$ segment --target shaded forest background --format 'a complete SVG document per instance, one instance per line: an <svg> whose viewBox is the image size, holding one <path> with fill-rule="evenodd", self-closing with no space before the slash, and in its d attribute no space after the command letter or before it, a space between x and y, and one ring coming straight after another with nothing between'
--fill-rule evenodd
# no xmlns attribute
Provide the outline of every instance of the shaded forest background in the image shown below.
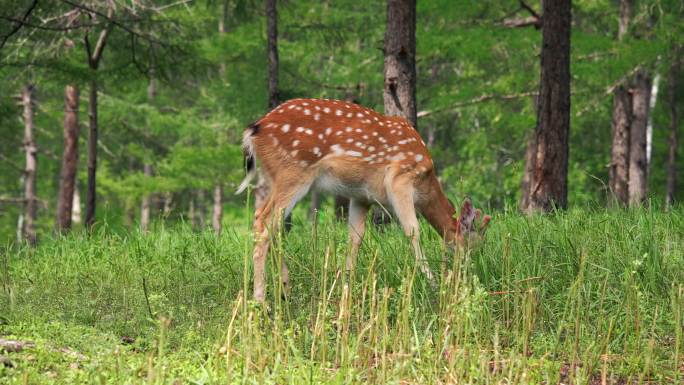
<svg viewBox="0 0 684 385"><path fill-rule="evenodd" d="M133 228L148 218L187 222L198 228L211 226L215 204L224 209L221 224L245 223L244 198L231 194L243 174L240 141L243 128L269 110L266 22L264 2L247 0L141 2L2 1L0 40L0 137L0 240L5 245L17 238L18 221L24 221L25 155L23 108L18 97L28 86L32 90L36 168L37 237L54 233L64 140L66 86L78 90L79 145L75 208L74 227L83 226L88 168L89 91L96 83L98 112L96 226L117 229ZM503 1L434 0L417 2L417 127L430 148L447 194L456 200L468 195L488 210L517 209L525 166L525 152L536 123L535 96L539 89L541 34L534 21L540 4ZM609 174L614 89L641 68L651 72L656 95L651 97L652 148L648 168L648 192L653 202L665 201L669 142L674 118L684 102L684 86L680 71L684 4L675 0L636 1L632 5L628 28L619 40L620 1L578 0L573 2L571 57L571 114L568 201L570 205L609 205ZM350 100L383 111L383 44L386 16L386 1L297 1L278 2L279 101L302 96ZM106 36L99 59L93 60L99 38ZM684 194L679 187L673 200L680 202ZM676 169L678 181L684 180L684 169ZM674 132L682 132L675 119Z"/></svg>

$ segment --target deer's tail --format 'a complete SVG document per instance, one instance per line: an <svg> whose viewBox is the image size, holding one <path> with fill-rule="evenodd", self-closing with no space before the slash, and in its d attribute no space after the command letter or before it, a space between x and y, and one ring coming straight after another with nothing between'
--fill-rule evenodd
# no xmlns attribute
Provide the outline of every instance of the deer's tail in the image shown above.
<svg viewBox="0 0 684 385"><path fill-rule="evenodd" d="M253 136L257 134L259 130L259 126L258 123L253 123L244 130L243 137L243 158L244 168L246 173L245 177L239 186L235 194L237 195L242 193L249 185L256 175L256 161L253 140Z"/></svg>

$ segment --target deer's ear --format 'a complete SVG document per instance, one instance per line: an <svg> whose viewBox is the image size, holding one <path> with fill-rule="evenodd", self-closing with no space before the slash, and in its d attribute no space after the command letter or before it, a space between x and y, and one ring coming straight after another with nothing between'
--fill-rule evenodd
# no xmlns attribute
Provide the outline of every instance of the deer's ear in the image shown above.
<svg viewBox="0 0 684 385"><path fill-rule="evenodd" d="M485 215L482 220L482 222L480 226L480 230L479 230L481 234L484 234L490 221L491 221L491 216L489 215Z"/></svg>
<svg viewBox="0 0 684 385"><path fill-rule="evenodd" d="M463 226L467 229L472 229L473 222L476 216L476 212L473 208L472 204L469 198L466 198L462 206L460 214L459 220Z"/></svg>

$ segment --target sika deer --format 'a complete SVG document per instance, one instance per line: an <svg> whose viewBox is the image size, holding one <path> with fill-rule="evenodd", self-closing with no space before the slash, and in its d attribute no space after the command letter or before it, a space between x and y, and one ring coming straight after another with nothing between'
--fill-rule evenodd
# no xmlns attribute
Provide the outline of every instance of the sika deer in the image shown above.
<svg viewBox="0 0 684 385"><path fill-rule="evenodd" d="M459 219L454 217L455 209L444 194L435 174L432 160L424 143L416 130L403 118L386 116L358 105L335 100L297 99L285 102L244 130L243 141L247 170L247 175L236 193L242 192L256 173L255 157L260 160L262 174L270 183L270 192L262 207L256 209L254 228L256 242L253 256L254 266L254 298L263 302L265 291L265 261L270 241L269 230L274 233L278 230L283 215L287 215L301 198L313 187L348 197L350 201L349 222L351 252L347 259L347 269L352 267L365 231L365 218L371 204L377 203L392 210L412 243L417 263L429 279L433 276L424 259L419 242L419 224L415 211L420 212L448 244L455 246L464 245L472 235L482 235L490 217L484 216L480 229L476 229L474 222L481 213L473 208L469 200L464 202ZM288 271L284 261L281 267L283 283L288 284Z"/></svg>

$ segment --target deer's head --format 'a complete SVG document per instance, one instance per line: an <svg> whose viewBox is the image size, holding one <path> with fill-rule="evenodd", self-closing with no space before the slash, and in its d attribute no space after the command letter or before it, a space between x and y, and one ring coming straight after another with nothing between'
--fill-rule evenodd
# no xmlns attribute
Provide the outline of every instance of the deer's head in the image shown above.
<svg viewBox="0 0 684 385"><path fill-rule="evenodd" d="M455 246L462 247L470 247L483 239L488 225L492 217L488 215L483 215L481 210L474 208L469 198L466 198L462 206L459 215L452 219L454 222L453 226L455 230L454 238Z"/></svg>

